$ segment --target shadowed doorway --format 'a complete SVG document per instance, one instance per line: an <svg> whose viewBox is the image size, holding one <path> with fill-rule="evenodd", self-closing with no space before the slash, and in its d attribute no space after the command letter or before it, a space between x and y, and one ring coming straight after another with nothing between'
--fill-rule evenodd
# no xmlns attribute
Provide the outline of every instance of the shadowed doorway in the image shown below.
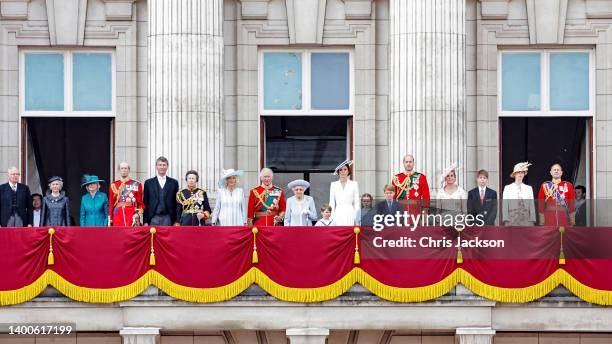
<svg viewBox="0 0 612 344"><path fill-rule="evenodd" d="M111 176L112 144L112 118L27 118L25 122L24 155L26 163L26 181L31 187L33 193L38 192L45 194L47 187L47 181L52 176L58 175L64 179L64 189L70 199L71 211L75 225L79 225L80 198L87 191L80 187L82 174L95 174L107 182L101 185L101 191L108 193L108 183Z"/></svg>

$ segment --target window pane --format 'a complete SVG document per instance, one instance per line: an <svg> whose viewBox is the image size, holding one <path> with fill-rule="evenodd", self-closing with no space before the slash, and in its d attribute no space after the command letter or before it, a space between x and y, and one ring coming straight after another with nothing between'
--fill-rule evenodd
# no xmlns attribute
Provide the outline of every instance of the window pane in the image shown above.
<svg viewBox="0 0 612 344"><path fill-rule="evenodd" d="M54 53L25 53L25 87L25 111L64 111L64 58L62 54Z"/></svg>
<svg viewBox="0 0 612 344"><path fill-rule="evenodd" d="M540 110L541 77L540 70L540 53L504 53L502 56L502 110L507 111L533 111Z"/></svg>
<svg viewBox="0 0 612 344"><path fill-rule="evenodd" d="M298 53L264 53L264 108L268 110L302 110L302 55Z"/></svg>
<svg viewBox="0 0 612 344"><path fill-rule="evenodd" d="M313 53L311 56L311 81L312 109L323 110L327 110L348 109L350 100L350 76L349 53Z"/></svg>
<svg viewBox="0 0 612 344"><path fill-rule="evenodd" d="M75 53L73 56L73 102L75 111L112 111L112 61L111 54L107 53Z"/></svg>
<svg viewBox="0 0 612 344"><path fill-rule="evenodd" d="M589 53L550 53L550 108L554 111L563 110L570 111L589 110Z"/></svg>

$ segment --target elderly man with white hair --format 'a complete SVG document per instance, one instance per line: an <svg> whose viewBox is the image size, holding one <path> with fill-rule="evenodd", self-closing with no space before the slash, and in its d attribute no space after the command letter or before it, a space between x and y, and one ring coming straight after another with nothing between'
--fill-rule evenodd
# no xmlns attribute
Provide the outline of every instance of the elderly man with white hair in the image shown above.
<svg viewBox="0 0 612 344"><path fill-rule="evenodd" d="M31 194L28 186L20 183L20 171L15 167L8 168L8 182L4 184L0 185L0 227L21 227L26 226L31 227L32 223L32 203Z"/></svg>
<svg viewBox="0 0 612 344"><path fill-rule="evenodd" d="M268 168L263 168L259 175L261 184L250 191L249 196L247 217L249 225L274 226L280 225L284 218L286 207L285 197L282 189L273 184L273 171Z"/></svg>
<svg viewBox="0 0 612 344"><path fill-rule="evenodd" d="M109 225L125 227L135 226L140 224L144 209L143 198L143 184L129 176L130 172L130 165L126 162L119 163L119 171L121 179L115 181L110 185L109 196Z"/></svg>

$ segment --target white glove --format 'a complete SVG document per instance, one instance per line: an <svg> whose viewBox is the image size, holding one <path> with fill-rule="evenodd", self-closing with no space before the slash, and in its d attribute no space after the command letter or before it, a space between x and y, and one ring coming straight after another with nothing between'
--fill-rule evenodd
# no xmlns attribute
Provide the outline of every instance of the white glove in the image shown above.
<svg viewBox="0 0 612 344"><path fill-rule="evenodd" d="M308 209L304 209L302 212L302 215L309 215L310 213Z"/></svg>

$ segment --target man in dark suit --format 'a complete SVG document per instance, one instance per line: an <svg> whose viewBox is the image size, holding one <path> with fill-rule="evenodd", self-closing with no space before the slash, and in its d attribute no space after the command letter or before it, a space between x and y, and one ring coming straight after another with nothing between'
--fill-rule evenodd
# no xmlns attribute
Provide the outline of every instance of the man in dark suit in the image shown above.
<svg viewBox="0 0 612 344"><path fill-rule="evenodd" d="M168 226L173 225L176 221L176 197L179 187L177 180L167 176L167 172L169 163L165 157L161 156L156 161L156 165L157 175L154 177L145 181L144 186L144 192L143 201L145 206L144 215L144 221L145 226L152 225Z"/></svg>
<svg viewBox="0 0 612 344"><path fill-rule="evenodd" d="M585 199L586 197L586 190L585 186L578 185L574 188L575 190L575 226L587 226L587 203Z"/></svg>
<svg viewBox="0 0 612 344"><path fill-rule="evenodd" d="M395 198L395 187L390 184L385 186L384 190L385 200L380 202L376 206L376 214L381 215L391 215L395 216L396 213L402 213L404 210L402 206Z"/></svg>
<svg viewBox="0 0 612 344"><path fill-rule="evenodd" d="M15 227L32 226L32 202L30 190L26 185L19 183L20 177L20 171L15 167L8 168L8 183L0 185L0 227Z"/></svg>
<svg viewBox="0 0 612 344"><path fill-rule="evenodd" d="M482 215L485 225L494 225L496 220L498 208L496 191L487 186L489 176L487 170L478 170L477 180L478 186L468 192L468 213L475 216Z"/></svg>

